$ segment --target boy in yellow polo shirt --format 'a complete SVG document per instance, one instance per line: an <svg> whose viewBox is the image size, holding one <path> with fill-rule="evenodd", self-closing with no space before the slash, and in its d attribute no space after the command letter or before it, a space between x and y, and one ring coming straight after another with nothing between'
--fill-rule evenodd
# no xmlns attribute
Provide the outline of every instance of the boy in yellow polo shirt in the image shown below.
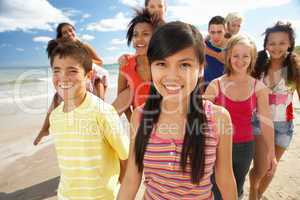
<svg viewBox="0 0 300 200"><path fill-rule="evenodd" d="M86 199L101 200L107 200L114 199L118 188L118 181L121 180L125 170L129 144L127 135L124 134L122 124L118 115L112 106L106 103L86 90L86 82L91 74L92 66L92 62L87 52L81 44L70 42L58 42L54 40L49 42L47 49L53 74L52 79L55 89L63 101L50 115L50 133L53 134L61 176L58 191L58 199L63 200L82 200Z"/></svg>

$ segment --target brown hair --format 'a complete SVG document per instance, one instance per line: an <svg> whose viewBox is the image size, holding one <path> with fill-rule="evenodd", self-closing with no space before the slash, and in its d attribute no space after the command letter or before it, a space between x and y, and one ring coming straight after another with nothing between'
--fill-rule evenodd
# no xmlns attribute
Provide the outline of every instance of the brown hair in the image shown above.
<svg viewBox="0 0 300 200"><path fill-rule="evenodd" d="M48 43L47 49L48 57L50 60L51 68L55 57L58 56L61 58L70 57L80 63L86 74L92 70L92 60L87 50L84 45L80 42L79 41L75 42L71 41L55 40L50 40Z"/></svg>
<svg viewBox="0 0 300 200"><path fill-rule="evenodd" d="M270 61L271 59L266 49L268 39L271 33L275 33L282 32L288 34L289 38L290 46L287 50L287 55L282 64L283 67L287 67L284 77L289 85L293 85L298 88L300 87L300 56L295 53L294 54L295 42L295 34L294 30L290 22L285 23L278 21L275 25L266 29L264 33L265 37L264 40L264 50L260 51L258 54L258 58L256 63L255 70L252 75L256 78L261 78L263 75L266 76L270 67Z"/></svg>
<svg viewBox="0 0 300 200"><path fill-rule="evenodd" d="M64 23L60 23L57 27L56 32L56 39L58 39L62 38L62 29L64 26L68 26L73 27L71 28L75 31L76 30L74 26L71 24L66 22L62 22Z"/></svg>

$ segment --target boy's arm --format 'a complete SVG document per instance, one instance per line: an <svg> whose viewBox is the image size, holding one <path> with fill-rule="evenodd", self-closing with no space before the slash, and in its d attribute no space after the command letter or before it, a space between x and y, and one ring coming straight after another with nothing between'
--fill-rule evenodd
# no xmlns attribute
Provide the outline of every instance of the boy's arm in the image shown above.
<svg viewBox="0 0 300 200"><path fill-rule="evenodd" d="M43 137L48 136L49 134L50 121L49 120L51 112L62 102L62 98L56 93L53 98L52 102L46 115L45 119L43 123L43 125L38 135L35 139L33 143L34 145L38 145L40 141L41 141Z"/></svg>
<svg viewBox="0 0 300 200"><path fill-rule="evenodd" d="M124 178L126 170L127 162L127 160L120 160L120 170L119 181L122 185L122 182Z"/></svg>
<svg viewBox="0 0 300 200"><path fill-rule="evenodd" d="M216 128L219 139L217 150L216 160L215 171L216 182L221 193L223 200L237 200L237 191L236 184L233 171L232 162L232 128L230 116L227 110L223 108L218 106L213 107L215 119L217 127Z"/></svg>

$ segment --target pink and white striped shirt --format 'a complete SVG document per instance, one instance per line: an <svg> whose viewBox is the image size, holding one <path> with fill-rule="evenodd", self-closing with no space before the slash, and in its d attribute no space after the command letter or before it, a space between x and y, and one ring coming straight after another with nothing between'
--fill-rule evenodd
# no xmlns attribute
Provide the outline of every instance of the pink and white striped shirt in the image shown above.
<svg viewBox="0 0 300 200"><path fill-rule="evenodd" d="M154 130L147 146L144 158L144 171L145 179L144 183L146 187L144 196L144 200L179 200L177 199L186 200L213 200L211 177L215 164L217 147L218 145L218 137L215 128L215 123L212 119L211 102L207 101L204 101L204 107L208 122L208 126L209 128L207 133L205 133L206 138L205 151L205 164L204 175L198 185L192 183L190 173L191 169L190 164L188 159L185 172L182 172L180 164L180 160L183 142L183 140L164 139L159 137Z"/></svg>

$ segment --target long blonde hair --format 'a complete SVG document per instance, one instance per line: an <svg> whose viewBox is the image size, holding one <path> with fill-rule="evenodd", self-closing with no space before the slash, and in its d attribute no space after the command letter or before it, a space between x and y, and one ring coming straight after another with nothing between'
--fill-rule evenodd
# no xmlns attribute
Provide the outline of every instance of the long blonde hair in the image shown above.
<svg viewBox="0 0 300 200"><path fill-rule="evenodd" d="M249 36L242 34L238 34L229 39L229 40L226 47L225 54L225 74L230 75L233 73L233 70L230 59L232 54L232 50L235 45L239 44L243 44L251 48L251 61L249 66L247 69L247 73L250 74L251 74L254 69L254 68L256 61L257 55L257 51L256 46L254 42Z"/></svg>

